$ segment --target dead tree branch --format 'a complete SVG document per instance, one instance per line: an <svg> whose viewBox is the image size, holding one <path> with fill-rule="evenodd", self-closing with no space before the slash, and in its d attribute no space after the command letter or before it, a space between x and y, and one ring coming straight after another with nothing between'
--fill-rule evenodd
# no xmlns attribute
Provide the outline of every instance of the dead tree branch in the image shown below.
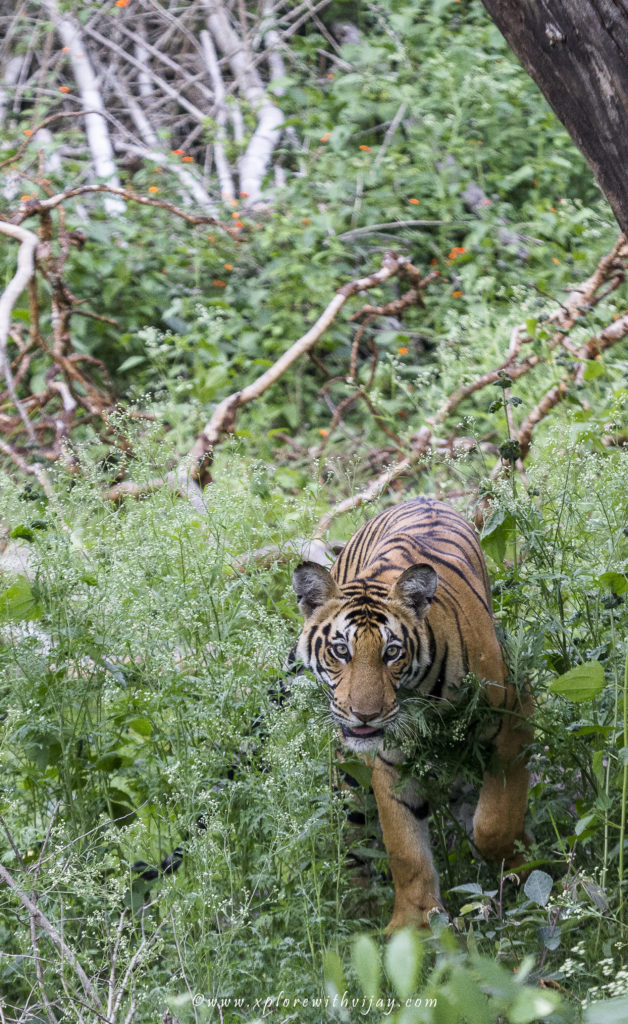
<svg viewBox="0 0 628 1024"><path fill-rule="evenodd" d="M288 368L314 345L334 320L343 306L351 296L377 286L398 273L408 260L388 252L379 270L368 276L353 281L341 287L311 329L293 344L269 369L250 385L228 396L219 403L211 418L198 437L190 453L189 458L193 473L198 475L202 483L208 482L208 471L212 461L213 448L225 434L233 431L238 409L258 398L285 373Z"/></svg>
<svg viewBox="0 0 628 1024"><path fill-rule="evenodd" d="M315 538L321 538L337 517L376 498L397 479L413 469L426 457L434 441L434 429L443 425L466 398L506 376L512 380L527 374L544 361L542 356L531 354L519 359L522 346L533 341L523 324L512 330L507 358L501 365L459 388L444 400L434 416L428 418L413 436L411 452L389 466L362 490L337 504L321 518L314 533ZM609 291L599 292L605 284L612 289L625 279L625 263L628 258L628 242L622 234L609 254L601 259L594 272L586 281L574 288L547 322L548 330L553 330L547 343L550 351L562 346L573 355L574 347L567 337L568 333ZM567 375L547 392L525 419L517 434L522 459L528 452L534 428L539 424L567 393L569 384L577 378L585 361L593 358L628 335L628 313L615 321L575 350L577 360Z"/></svg>

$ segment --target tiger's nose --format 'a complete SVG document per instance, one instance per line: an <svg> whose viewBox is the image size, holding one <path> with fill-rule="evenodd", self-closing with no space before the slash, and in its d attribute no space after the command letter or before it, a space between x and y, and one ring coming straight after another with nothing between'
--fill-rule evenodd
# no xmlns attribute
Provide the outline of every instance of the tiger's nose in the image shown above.
<svg viewBox="0 0 628 1024"><path fill-rule="evenodd" d="M379 717L381 712L379 711L372 713L366 713L360 712L350 707L350 712L361 721L365 724Z"/></svg>

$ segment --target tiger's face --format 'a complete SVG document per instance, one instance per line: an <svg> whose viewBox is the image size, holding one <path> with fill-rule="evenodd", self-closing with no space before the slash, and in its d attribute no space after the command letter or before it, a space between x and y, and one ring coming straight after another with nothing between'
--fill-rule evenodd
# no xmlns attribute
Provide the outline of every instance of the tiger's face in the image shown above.
<svg viewBox="0 0 628 1024"><path fill-rule="evenodd" d="M355 581L340 587L326 569L316 563L306 562L296 568L293 578L293 585L306 621L296 648L297 658L314 672L329 698L331 718L340 727L345 744L357 753L382 747L386 731L394 733L399 724L398 692L422 675L429 661L429 647L424 620L437 585L437 574L428 564L415 565L404 571L389 589L375 583Z"/></svg>

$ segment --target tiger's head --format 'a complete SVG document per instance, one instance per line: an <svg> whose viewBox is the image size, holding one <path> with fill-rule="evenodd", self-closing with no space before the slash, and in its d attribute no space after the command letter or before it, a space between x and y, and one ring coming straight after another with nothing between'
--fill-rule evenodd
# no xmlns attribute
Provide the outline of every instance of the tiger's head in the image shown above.
<svg viewBox="0 0 628 1024"><path fill-rule="evenodd" d="M293 573L293 583L300 609L306 620L296 648L296 657L315 674L329 698L331 718L341 729L345 745L358 753L380 747L386 731L394 731L400 708L397 697L400 688L411 685L429 664L429 645L424 621L438 582L436 571L427 564L414 565L404 570L390 587L357 579L340 587L327 569L314 562L303 562Z"/></svg>

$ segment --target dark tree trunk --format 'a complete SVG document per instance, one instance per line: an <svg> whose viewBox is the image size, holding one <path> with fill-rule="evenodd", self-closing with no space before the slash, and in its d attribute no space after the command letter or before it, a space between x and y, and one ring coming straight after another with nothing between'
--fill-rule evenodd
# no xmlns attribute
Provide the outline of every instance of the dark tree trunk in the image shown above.
<svg viewBox="0 0 628 1024"><path fill-rule="evenodd" d="M587 160L623 231L628 235L628 0L482 0L485 7L528 73L532 77Z"/></svg>

